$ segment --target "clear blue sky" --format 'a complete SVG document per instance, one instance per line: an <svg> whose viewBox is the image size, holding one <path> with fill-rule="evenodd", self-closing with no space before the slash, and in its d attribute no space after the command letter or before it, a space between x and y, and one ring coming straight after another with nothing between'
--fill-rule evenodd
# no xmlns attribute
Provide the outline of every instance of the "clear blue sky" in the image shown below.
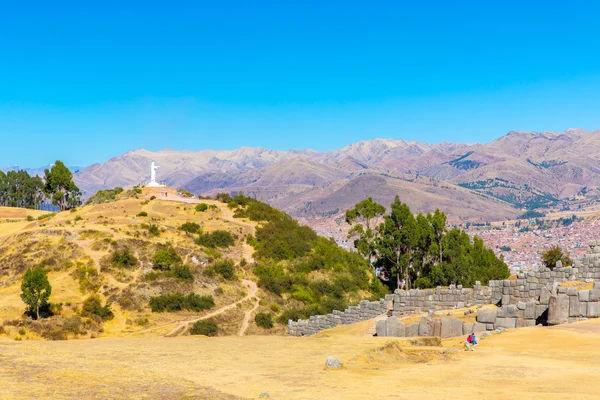
<svg viewBox="0 0 600 400"><path fill-rule="evenodd" d="M600 9L596 2L467 1L252 1L196 1L0 2L0 165L41 166L60 158L71 166L103 161L132 149L231 149L243 146L328 150L361 140L380 137L438 142L443 141L488 142L510 130L561 131L569 127L600 128L600 32L597 19Z"/></svg>

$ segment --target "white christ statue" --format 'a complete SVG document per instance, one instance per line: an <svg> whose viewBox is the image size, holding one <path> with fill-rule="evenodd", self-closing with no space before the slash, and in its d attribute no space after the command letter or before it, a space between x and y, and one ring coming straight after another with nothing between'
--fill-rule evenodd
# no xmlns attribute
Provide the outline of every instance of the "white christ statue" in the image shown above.
<svg viewBox="0 0 600 400"><path fill-rule="evenodd" d="M156 187L161 186L163 186L156 182L156 170L160 167L153 162L152 162L150 167L151 171L151 180L148 186L152 187Z"/></svg>

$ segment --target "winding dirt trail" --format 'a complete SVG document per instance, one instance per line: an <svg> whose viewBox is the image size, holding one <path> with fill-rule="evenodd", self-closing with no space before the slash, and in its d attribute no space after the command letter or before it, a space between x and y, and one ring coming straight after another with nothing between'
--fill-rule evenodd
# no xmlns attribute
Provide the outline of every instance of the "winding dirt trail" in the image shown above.
<svg viewBox="0 0 600 400"><path fill-rule="evenodd" d="M238 331L238 336L244 336L244 335L247 330L249 326L250 319L252 315L256 310L259 306L260 299L257 297L255 297L255 303L254 307L250 310L245 312L244 318L239 333ZM250 282L255 286L253 288L255 295L257 291L256 283L252 282L253 281L247 281Z"/></svg>
<svg viewBox="0 0 600 400"><path fill-rule="evenodd" d="M237 305L256 296L258 289L256 283L250 280L242 279L242 282L249 288L249 292L246 296L239 300L226 306L220 308L208 314L201 317L188 320L180 321L168 324L150 328L129 334L132 335L148 332L172 326L176 326L170 332L165 335L166 337L176 336L184 330L186 326L197 321L207 319L218 315L237 307ZM257 306L258 304L258 298L257 300Z"/></svg>

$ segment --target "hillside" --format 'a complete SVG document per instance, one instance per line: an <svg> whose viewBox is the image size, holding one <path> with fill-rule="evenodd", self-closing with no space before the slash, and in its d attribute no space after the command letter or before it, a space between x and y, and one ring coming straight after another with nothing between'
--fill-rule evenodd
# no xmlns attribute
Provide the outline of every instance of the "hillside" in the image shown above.
<svg viewBox="0 0 600 400"><path fill-rule="evenodd" d="M175 336L189 333L192 325L199 320L216 320L219 335L272 334L284 333L288 318L298 318L343 308L366 297L384 295L383 286L374 285L365 261L301 226L288 216L262 203L243 197L222 201L181 198L170 188L165 198L161 188L122 191L115 200L54 214L40 215L41 219L16 219L40 214L30 210L1 208L0 215L16 217L0 224L0 319L12 337L25 325L26 337L65 338L94 336L151 335ZM26 307L20 298L20 287L24 271L39 265L47 271L52 288L50 311L56 316L30 326L21 317ZM305 298L295 288L282 282L275 288L276 271L289 268L288 277L296 283L318 288L324 292ZM86 315L86 302L98 295L99 308L108 303L114 317L104 319L102 310L94 310L98 314ZM254 320L258 313L266 314L272 326L258 327ZM343 289L333 286L337 279L345 279ZM276 266L269 264L272 259L280 260ZM64 328L75 323L75 328Z"/></svg>
<svg viewBox="0 0 600 400"><path fill-rule="evenodd" d="M413 141L382 139L359 142L330 152L302 151L275 151L264 149L243 148L233 151L184 151L164 150L156 152L136 150L84 169L75 175L76 183L87 193L117 186L128 187L147 180L149 164L153 161L160 165L159 177L171 186L184 188L196 194L213 195L219 192L244 192L263 200L311 224L317 219L328 218L332 221L342 214L338 212L361 196L353 193L370 193L379 203L386 204L397 193L415 210L432 211L436 208L445 208L454 222L507 219L519 215L523 209L572 209L595 204L600 198L600 170L596 161L600 155L600 133L571 128L563 133L513 131L489 144L425 143Z"/></svg>

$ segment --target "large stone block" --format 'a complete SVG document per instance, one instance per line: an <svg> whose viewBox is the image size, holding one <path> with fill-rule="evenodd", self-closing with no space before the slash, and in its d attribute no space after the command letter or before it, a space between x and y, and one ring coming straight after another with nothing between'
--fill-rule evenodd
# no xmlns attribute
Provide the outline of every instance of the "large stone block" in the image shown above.
<svg viewBox="0 0 600 400"><path fill-rule="evenodd" d="M463 329L462 331L463 335L467 335L473 332L473 326L474 324L469 322L465 322L464 324L463 322Z"/></svg>
<svg viewBox="0 0 600 400"><path fill-rule="evenodd" d="M555 325L562 324L568 322L569 312L569 297L565 294L559 294L557 295L552 295L549 302L548 311L548 321L547 321L549 325Z"/></svg>
<svg viewBox="0 0 600 400"><path fill-rule="evenodd" d="M434 320L433 324L433 328L432 332L433 332L432 336L435 336L440 337L441 335L441 329L442 325L441 320L437 319L439 320Z"/></svg>
<svg viewBox="0 0 600 400"><path fill-rule="evenodd" d="M376 324L376 332L377 336L386 336L386 320L378 320Z"/></svg>
<svg viewBox="0 0 600 400"><path fill-rule="evenodd" d="M586 316L589 318L598 318L600 315L600 303L598 302L588 302L587 305L587 311Z"/></svg>
<svg viewBox="0 0 600 400"><path fill-rule="evenodd" d="M406 328L404 324L398 318L394 317L390 317L385 320L385 326L386 336L391 337L406 337Z"/></svg>
<svg viewBox="0 0 600 400"><path fill-rule="evenodd" d="M486 324L475 322L473 325L473 333L477 333L486 331Z"/></svg>
<svg viewBox="0 0 600 400"><path fill-rule="evenodd" d="M416 323L411 324L406 327L406 337L412 337L419 336L419 323L418 323L414 322Z"/></svg>
<svg viewBox="0 0 600 400"><path fill-rule="evenodd" d="M495 325L494 323L495 328L501 327L507 329L516 327L516 322L517 318L497 318Z"/></svg>
<svg viewBox="0 0 600 400"><path fill-rule="evenodd" d="M433 322L431 318L427 317L422 317L419 323L418 331L418 335L421 336L431 336L433 332Z"/></svg>
<svg viewBox="0 0 600 400"><path fill-rule="evenodd" d="M552 294L551 294L550 290L546 287L542 287L540 297L540 304L545 304L545 305L549 304L549 301Z"/></svg>
<svg viewBox="0 0 600 400"><path fill-rule="evenodd" d="M516 327L519 328L535 326L536 322L535 320L531 319L517 319L516 322Z"/></svg>
<svg viewBox="0 0 600 400"><path fill-rule="evenodd" d="M516 305L512 304L511 304L507 306L506 305L505 317L512 318L516 318L518 314L518 308Z"/></svg>
<svg viewBox="0 0 600 400"><path fill-rule="evenodd" d="M496 322L497 314L497 309L495 308L483 308L478 310L477 315L477 322L484 323L490 323L492 324Z"/></svg>
<svg viewBox="0 0 600 400"><path fill-rule="evenodd" d="M463 327L462 321L457 318L442 318L441 323L441 338L446 338L453 337L462 336L462 332Z"/></svg>
<svg viewBox="0 0 600 400"><path fill-rule="evenodd" d="M578 295L569 295L569 317L578 317L582 316L580 313L580 303Z"/></svg>
<svg viewBox="0 0 600 400"><path fill-rule="evenodd" d="M581 290L583 291L579 291L579 294L578 292L580 302L585 302L589 301L589 297L590 291L588 290Z"/></svg>
<svg viewBox="0 0 600 400"><path fill-rule="evenodd" d="M595 301L599 301L600 299L600 289L593 289L589 291L589 300L590 302Z"/></svg>

